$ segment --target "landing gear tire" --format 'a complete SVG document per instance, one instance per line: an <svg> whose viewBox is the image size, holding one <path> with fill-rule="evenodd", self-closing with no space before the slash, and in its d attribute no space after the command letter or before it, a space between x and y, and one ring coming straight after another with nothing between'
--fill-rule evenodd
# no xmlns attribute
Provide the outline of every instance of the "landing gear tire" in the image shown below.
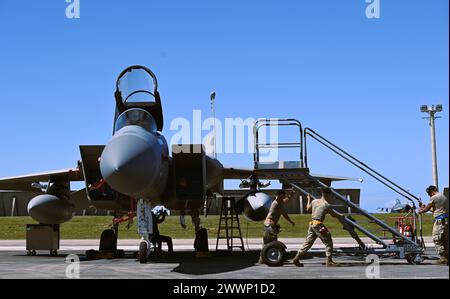
<svg viewBox="0 0 450 299"><path fill-rule="evenodd" d="M108 229L103 231L101 235L100 242L99 251L102 252L116 252L117 250L117 237L115 231L112 229Z"/></svg>
<svg viewBox="0 0 450 299"><path fill-rule="evenodd" d="M142 264L146 264L148 260L148 246L147 242L141 242L139 248L139 262Z"/></svg>
<svg viewBox="0 0 450 299"><path fill-rule="evenodd" d="M208 236L207 229L205 228L200 228L196 233L196 237L194 242L194 246L195 252L207 252L209 251L208 240Z"/></svg>
<svg viewBox="0 0 450 299"><path fill-rule="evenodd" d="M97 258L97 251L93 250L88 250L88 252L87 250L85 254L87 259L88 260L93 260Z"/></svg>
<svg viewBox="0 0 450 299"><path fill-rule="evenodd" d="M264 246L261 253L262 261L267 265L271 267L277 267L282 266L287 257L286 248L286 247L282 242L276 241L274 241L269 243Z"/></svg>
<svg viewBox="0 0 450 299"><path fill-rule="evenodd" d="M422 263L423 261L423 257L419 254L411 254L413 255L408 255L406 258L407 262L412 265L418 265Z"/></svg>

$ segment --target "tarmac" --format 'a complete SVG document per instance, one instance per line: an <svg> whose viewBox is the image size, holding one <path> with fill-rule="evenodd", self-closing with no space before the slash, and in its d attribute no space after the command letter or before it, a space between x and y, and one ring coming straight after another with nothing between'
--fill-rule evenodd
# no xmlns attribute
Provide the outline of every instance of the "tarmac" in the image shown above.
<svg viewBox="0 0 450 299"><path fill-rule="evenodd" d="M174 246L175 254L171 257L166 256L152 257L147 264L140 264L135 255L138 249L139 240L119 240L117 248L125 250L125 257L120 259L86 260L85 251L91 249L98 249L99 240L62 240L58 256L51 256L45 251L38 251L38 256L26 256L25 240L13 241L6 241L0 240L0 279L18 279L22 278L33 279L51 279L66 278L67 263L66 258L70 253L78 256L80 261L79 270L81 279L108 279L112 278L143 279L269 279L275 278L280 279L361 279L370 278L393 279L403 278L414 279L426 279L430 278L449 279L449 267L430 264L437 258L430 238L425 238L427 248L425 259L420 265L410 265L404 260L396 257L384 256L372 265L370 261L366 261L366 257L337 254L334 260L341 265L336 268L328 268L324 266L324 247L318 240L309 255L303 262L305 266L301 268L296 267L289 261L282 267L269 267L257 263L261 246L261 239L244 239L245 253L237 249L231 254L220 251L214 254L216 240L209 240L211 253L203 257L196 257L193 247L193 240L187 239L174 239ZM300 238L293 239L279 239L286 244L289 252L289 258L293 257L304 239ZM349 238L334 238L335 248L344 247L355 247L354 241ZM366 239L362 239L372 247L377 247ZM219 249L225 249L223 241Z"/></svg>

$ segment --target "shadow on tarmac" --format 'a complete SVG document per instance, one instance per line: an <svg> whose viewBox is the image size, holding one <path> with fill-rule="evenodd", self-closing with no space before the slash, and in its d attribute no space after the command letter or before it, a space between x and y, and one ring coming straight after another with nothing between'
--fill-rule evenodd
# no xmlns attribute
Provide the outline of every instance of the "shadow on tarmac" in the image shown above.
<svg viewBox="0 0 450 299"><path fill-rule="evenodd" d="M179 264L171 271L177 273L193 275L204 275L222 273L236 271L254 266L257 262L259 258L259 252L254 251L244 252L222 252L211 252L203 256L205 257L196 257L194 252L177 252L176 257L172 258L154 260L150 259L150 263L175 263Z"/></svg>
<svg viewBox="0 0 450 299"><path fill-rule="evenodd" d="M204 255L198 256L192 251L178 251L170 256L165 253L158 255L151 255L148 261L149 267L152 264L175 264L176 266L170 271L177 273L191 275L201 275L216 274L237 271L255 266L258 263L260 251L253 250L244 252L236 251L231 252L223 251L216 252L212 251ZM344 267L346 268L368 266L369 265L364 258L353 256L343 256L338 254L336 257L339 267ZM60 254L56 256L52 256L48 254L40 254L36 256L28 256L24 254L15 255L33 259L65 259L67 254ZM316 253L309 253L301 260L306 262L310 265L324 266L325 262L315 263L309 263L307 261L318 257L325 258L325 253L314 252ZM138 263L137 252L127 251L121 259L131 259ZM292 264L292 260L296 253L295 250L287 253L287 259L285 266ZM392 262L388 259L380 259L384 267L390 265L395 266L402 265L397 262ZM103 260L98 258L94 259L89 259L83 254L78 254L81 263L97 260ZM422 265L430 264L425 261ZM112 259L103 259L106 260L114 260Z"/></svg>

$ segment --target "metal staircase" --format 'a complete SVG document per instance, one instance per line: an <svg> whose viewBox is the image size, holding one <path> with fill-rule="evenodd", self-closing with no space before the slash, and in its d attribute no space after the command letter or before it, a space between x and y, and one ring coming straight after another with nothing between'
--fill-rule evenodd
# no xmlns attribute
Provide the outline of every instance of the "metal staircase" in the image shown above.
<svg viewBox="0 0 450 299"><path fill-rule="evenodd" d="M420 223L420 230L419 234L413 234L420 237L409 238L394 228L388 225L352 202L331 188L333 195L344 205L350 208L379 226L384 230L389 232L398 239L402 240L401 244L389 244L384 240L363 227L351 219L345 217L344 221L351 227L359 231L373 240L378 244L382 246L382 249L372 249L360 250L361 253L398 253L401 258L406 258L413 263L420 263L421 259L421 255L424 251L424 244L422 236L422 216L417 214L416 202L421 204L421 200L382 174L353 156L313 130L309 128L303 130L301 124L298 120L290 119L263 119L256 122L254 127L255 147L254 161L255 165L255 173L259 171L270 174L286 186L289 186L306 195L310 193L303 189L306 185L310 188L329 188L329 186L315 177L310 175L309 170L307 153L307 138L310 137L351 164L370 176L385 186L403 197L412 203L414 219L419 219ZM300 138L298 142L278 143L259 143L259 129L267 126L293 126L297 127L300 133ZM300 156L299 161L291 162L261 163L259 157L260 148L298 148Z"/></svg>
<svg viewBox="0 0 450 299"><path fill-rule="evenodd" d="M422 199L412 194L382 174L347 152L310 128L306 128L304 131L305 151L305 162L306 168L308 164L307 155L307 137L310 137L354 166L370 176L385 186L398 194L412 203L414 208L416 200L420 204Z"/></svg>
<svg viewBox="0 0 450 299"><path fill-rule="evenodd" d="M384 230L392 232L394 236L399 236L407 244L414 244L419 248L424 249L425 245L422 234L422 221L423 223L422 215L417 213L416 201L419 205L423 203L420 198L412 194L404 188L402 187L371 167L321 135L315 131L309 128L304 129L305 164L308 165L307 152L307 138L310 137L354 166L370 176L377 181L386 187L395 192L407 200L412 203L412 211L415 222L417 218L419 222L419 232L413 232L416 237L411 240L402 235L396 230L388 226L370 214L358 207L357 211L379 225ZM337 199L341 201L345 200L348 202L342 202L348 206L354 206L354 204L345 199L334 190L332 190ZM312 177L314 183L320 187L324 187L323 183ZM373 239L372 237L366 234L367 235Z"/></svg>

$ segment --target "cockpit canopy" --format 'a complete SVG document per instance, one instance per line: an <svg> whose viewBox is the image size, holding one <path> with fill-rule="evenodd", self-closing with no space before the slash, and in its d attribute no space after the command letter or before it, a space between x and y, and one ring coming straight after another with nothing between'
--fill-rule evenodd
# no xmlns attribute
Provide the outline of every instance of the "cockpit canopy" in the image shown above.
<svg viewBox="0 0 450 299"><path fill-rule="evenodd" d="M138 108L133 108L128 110L127 110L120 115L116 120L114 132L116 132L125 127L133 125L142 127L147 131L151 133L157 133L157 125L155 120L150 113L142 109Z"/></svg>
<svg viewBox="0 0 450 299"><path fill-rule="evenodd" d="M158 83L155 74L145 66L135 65L127 68L121 72L116 82L115 98L116 102L115 123L116 123L118 116L127 111L128 110L138 108L147 111L153 118L156 123L158 131L162 131L164 122L160 95L158 91Z"/></svg>
<svg viewBox="0 0 450 299"><path fill-rule="evenodd" d="M121 93L122 101L124 105L131 104L127 106L133 105L133 103L144 103L151 104L156 101L155 96L155 90L157 90L157 84L156 80L149 71L143 68L139 68L129 68L128 70L121 74L117 81L117 90Z"/></svg>

